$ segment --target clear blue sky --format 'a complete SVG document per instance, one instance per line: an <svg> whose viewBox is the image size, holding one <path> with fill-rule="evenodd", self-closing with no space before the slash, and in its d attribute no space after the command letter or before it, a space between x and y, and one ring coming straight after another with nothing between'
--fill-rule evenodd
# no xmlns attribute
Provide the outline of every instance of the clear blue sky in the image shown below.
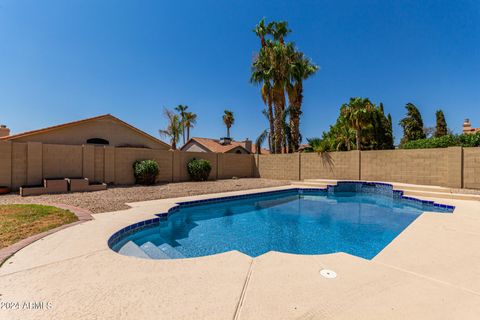
<svg viewBox="0 0 480 320"><path fill-rule="evenodd" d="M434 112L439 107L445 111L448 125L458 133L464 118L470 117L474 126L480 126L480 1L366 1L266 1L244 0L233 1L83 0L0 0L0 122L7 124L15 133L106 113L110 113L156 136L165 123L162 114L162 108L185 104L198 114L198 125L193 131L194 136L219 137L226 133L220 116L225 108L233 110L237 119L231 133L235 139L254 138L268 125L260 112L263 107L258 88L249 83L250 63L259 46L259 41L251 30L260 18L287 20L293 32L289 38L321 67L320 71L305 83L304 115L301 127L304 137L320 136L336 119L340 105L353 96L369 97L373 102L384 102L386 111L391 113L395 124L404 116L404 103L413 102L420 108L427 126L435 125ZM397 124L394 129L397 142L403 133Z"/></svg>

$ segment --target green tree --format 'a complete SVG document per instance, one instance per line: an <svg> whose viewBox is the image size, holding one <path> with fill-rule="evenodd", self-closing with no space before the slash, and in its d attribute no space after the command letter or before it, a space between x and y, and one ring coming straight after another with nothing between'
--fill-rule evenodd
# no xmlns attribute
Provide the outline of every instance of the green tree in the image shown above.
<svg viewBox="0 0 480 320"><path fill-rule="evenodd" d="M402 126L404 133L403 137L401 140L401 144L420 139L425 139L426 137L424 130L424 126L421 114L417 107L412 103L407 103L405 107L407 111L407 116L398 123Z"/></svg>
<svg viewBox="0 0 480 320"><path fill-rule="evenodd" d="M448 130L447 125L444 114L442 110L437 110L436 113L436 125L435 132L434 136L438 138L444 136L448 134Z"/></svg>
<svg viewBox="0 0 480 320"><path fill-rule="evenodd" d="M291 59L290 75L290 80L287 84L287 89L290 111L290 128L292 144L291 145L292 152L296 152L298 150L300 142L300 117L302 113L301 107L303 102L303 81L307 79L318 71L318 66L314 65L309 58L308 58L301 52L294 52Z"/></svg>
<svg viewBox="0 0 480 320"><path fill-rule="evenodd" d="M391 115L385 116L383 103L380 103L378 107L373 107L371 114L371 124L364 135L365 135L363 142L370 149L377 150L390 149L394 149L393 142L393 136L391 120Z"/></svg>
<svg viewBox="0 0 480 320"><path fill-rule="evenodd" d="M253 30L260 39L261 49L254 59L252 65L251 83L261 84L261 93L263 101L268 108L270 131L270 143L274 153L297 150L300 139L299 127L303 94L303 81L313 74L319 68L314 65L302 53L297 51L292 43L286 43L284 39L291 32L286 21L265 23L265 19L262 19ZM285 135L284 123L286 106L286 91L290 91L288 97L291 110L289 118L292 143L289 148L285 148L285 141L289 139Z"/></svg>
<svg viewBox="0 0 480 320"><path fill-rule="evenodd" d="M226 126L227 130L227 137L230 138L230 129L234 122L235 121L233 112L228 110L224 110L223 121Z"/></svg>
<svg viewBox="0 0 480 320"><path fill-rule="evenodd" d="M252 68L252 72L250 82L261 85L261 89L260 91L262 99L266 107L266 110L262 111L267 118L269 123L269 134L268 138L269 148L271 152L274 152L273 147L275 145L274 126L273 99L273 93L271 79L271 75L269 71L269 63L267 55L267 50L261 50ZM256 29L265 30L265 26L261 27L257 26ZM262 44L264 41L264 34L262 33ZM261 24L264 25L264 21L262 18ZM257 31L257 36L259 33Z"/></svg>
<svg viewBox="0 0 480 320"><path fill-rule="evenodd" d="M182 124L182 132L183 144L185 144L185 117L186 111L188 108L188 106L184 105L178 105L175 109L180 115L180 120Z"/></svg>
<svg viewBox="0 0 480 320"><path fill-rule="evenodd" d="M175 150L177 149L177 144L183 132L183 127L182 122L179 115L176 114L172 111L165 108L164 110L164 114L167 119L168 123L167 128L159 130L160 135L163 137L169 137L170 139L172 149Z"/></svg>
<svg viewBox="0 0 480 320"><path fill-rule="evenodd" d="M341 108L341 113L345 118L347 122L349 127L355 130L356 136L356 144L357 150L361 150L361 137L362 131L370 125L371 113L373 109L373 105L368 98L351 98L348 104L344 104Z"/></svg>
<svg viewBox="0 0 480 320"><path fill-rule="evenodd" d="M393 149L395 148L394 144L393 125L391 114L389 113L387 117L387 124L388 128L386 134L386 148L384 149Z"/></svg>
<svg viewBox="0 0 480 320"><path fill-rule="evenodd" d="M283 134L283 120L286 101L285 94L285 87L288 80L289 60L294 49L292 44L285 44L284 39L289 32L286 22L272 22L265 26L264 18L255 29L256 34L260 37L262 46L259 53L255 58L252 64L252 71L251 82L262 84L262 97L264 101L268 105L271 136L273 141L272 146L274 153L281 153L285 138ZM264 38L268 35L272 36L274 40Z"/></svg>
<svg viewBox="0 0 480 320"><path fill-rule="evenodd" d="M186 140L187 142L190 138L190 129L194 127L197 121L197 116L195 113L191 112L186 112L184 118L182 122L183 122L184 127L186 130Z"/></svg>

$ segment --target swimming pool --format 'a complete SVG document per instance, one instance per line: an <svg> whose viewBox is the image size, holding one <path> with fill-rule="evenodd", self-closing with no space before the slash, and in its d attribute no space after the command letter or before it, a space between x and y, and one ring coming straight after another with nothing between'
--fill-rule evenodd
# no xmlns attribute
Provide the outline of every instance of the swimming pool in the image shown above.
<svg viewBox="0 0 480 320"><path fill-rule="evenodd" d="M392 190L392 185L375 183L344 182L326 189L292 189L258 194L182 203L157 218L141 222L125 228L114 234L109 241L109 246L120 254L153 259L169 259L205 256L233 250L237 250L253 257L272 251L300 254L323 254L343 252L367 259L373 258L411 223L426 210L445 214L453 212L454 207L402 196L404 192Z"/></svg>

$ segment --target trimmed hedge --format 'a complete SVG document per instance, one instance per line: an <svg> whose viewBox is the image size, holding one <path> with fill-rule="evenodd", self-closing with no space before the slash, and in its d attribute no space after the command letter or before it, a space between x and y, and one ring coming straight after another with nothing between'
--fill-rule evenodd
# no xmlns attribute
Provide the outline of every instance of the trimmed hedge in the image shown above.
<svg viewBox="0 0 480 320"><path fill-rule="evenodd" d="M193 159L188 162L187 166L187 170L192 180L197 181L206 181L208 178L212 168L210 163L208 160L200 159Z"/></svg>
<svg viewBox="0 0 480 320"><path fill-rule="evenodd" d="M480 147L480 133L476 133L474 134L448 135L436 138L436 137L429 138L410 141L400 146L403 149L415 149L438 148L443 148L455 146L470 147Z"/></svg>
<svg viewBox="0 0 480 320"><path fill-rule="evenodd" d="M159 168L157 162L154 160L143 160L139 161L135 161L133 165L134 174L137 184L150 185L155 184L156 178L159 173Z"/></svg>

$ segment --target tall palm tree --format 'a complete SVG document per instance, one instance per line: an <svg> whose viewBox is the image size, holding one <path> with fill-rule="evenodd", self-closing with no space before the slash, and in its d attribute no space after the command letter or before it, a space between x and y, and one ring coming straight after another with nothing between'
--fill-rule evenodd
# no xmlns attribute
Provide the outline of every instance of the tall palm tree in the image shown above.
<svg viewBox="0 0 480 320"><path fill-rule="evenodd" d="M235 121L233 112L229 110L224 110L223 121L226 126L227 130L227 137L230 138L230 129L234 122Z"/></svg>
<svg viewBox="0 0 480 320"><path fill-rule="evenodd" d="M178 141L179 141L180 137L183 133L183 127L182 122L179 115L176 114L172 111L165 108L164 110L164 114L167 119L168 123L167 128L159 130L160 136L165 137L170 137L171 146L172 150L176 150Z"/></svg>
<svg viewBox="0 0 480 320"><path fill-rule="evenodd" d="M312 63L310 59L305 56L302 52L294 52L291 58L292 62L290 65L290 80L287 84L287 89L290 108L290 123L292 143L292 152L296 152L298 150L300 143L300 117L302 113L301 108L303 101L303 81L307 79L314 74L315 74L319 67Z"/></svg>
<svg viewBox="0 0 480 320"><path fill-rule="evenodd" d="M196 123L197 119L197 115L195 113L191 112L187 112L186 114L185 112L185 117L183 122L184 126L186 129L186 140L187 142L190 138L190 129L194 127Z"/></svg>
<svg viewBox="0 0 480 320"><path fill-rule="evenodd" d="M368 98L351 98L348 104L342 105L341 110L342 115L344 116L347 122L349 127L355 130L356 134L356 144L357 150L361 150L361 134L362 130L369 126L370 122L370 114L374 107Z"/></svg>
<svg viewBox="0 0 480 320"><path fill-rule="evenodd" d="M268 107L261 112L267 117L269 124L269 147L271 152L273 152L273 146L275 145L274 126L273 99L273 93L271 81L271 74L269 68L268 54L266 50L261 50L252 68L252 73L250 81L256 84L261 84L261 88L260 93L265 106Z"/></svg>
<svg viewBox="0 0 480 320"><path fill-rule="evenodd" d="M261 42L261 46L264 47L266 46L266 42L265 37L269 34L271 34L274 23L272 22L266 25L265 22L265 18L262 18L252 31L260 38Z"/></svg>
<svg viewBox="0 0 480 320"><path fill-rule="evenodd" d="M183 144L185 144L185 117L186 111L188 108L188 106L184 105L177 105L179 106L175 107L175 110L179 112L181 119L180 118L182 125L182 132Z"/></svg>

